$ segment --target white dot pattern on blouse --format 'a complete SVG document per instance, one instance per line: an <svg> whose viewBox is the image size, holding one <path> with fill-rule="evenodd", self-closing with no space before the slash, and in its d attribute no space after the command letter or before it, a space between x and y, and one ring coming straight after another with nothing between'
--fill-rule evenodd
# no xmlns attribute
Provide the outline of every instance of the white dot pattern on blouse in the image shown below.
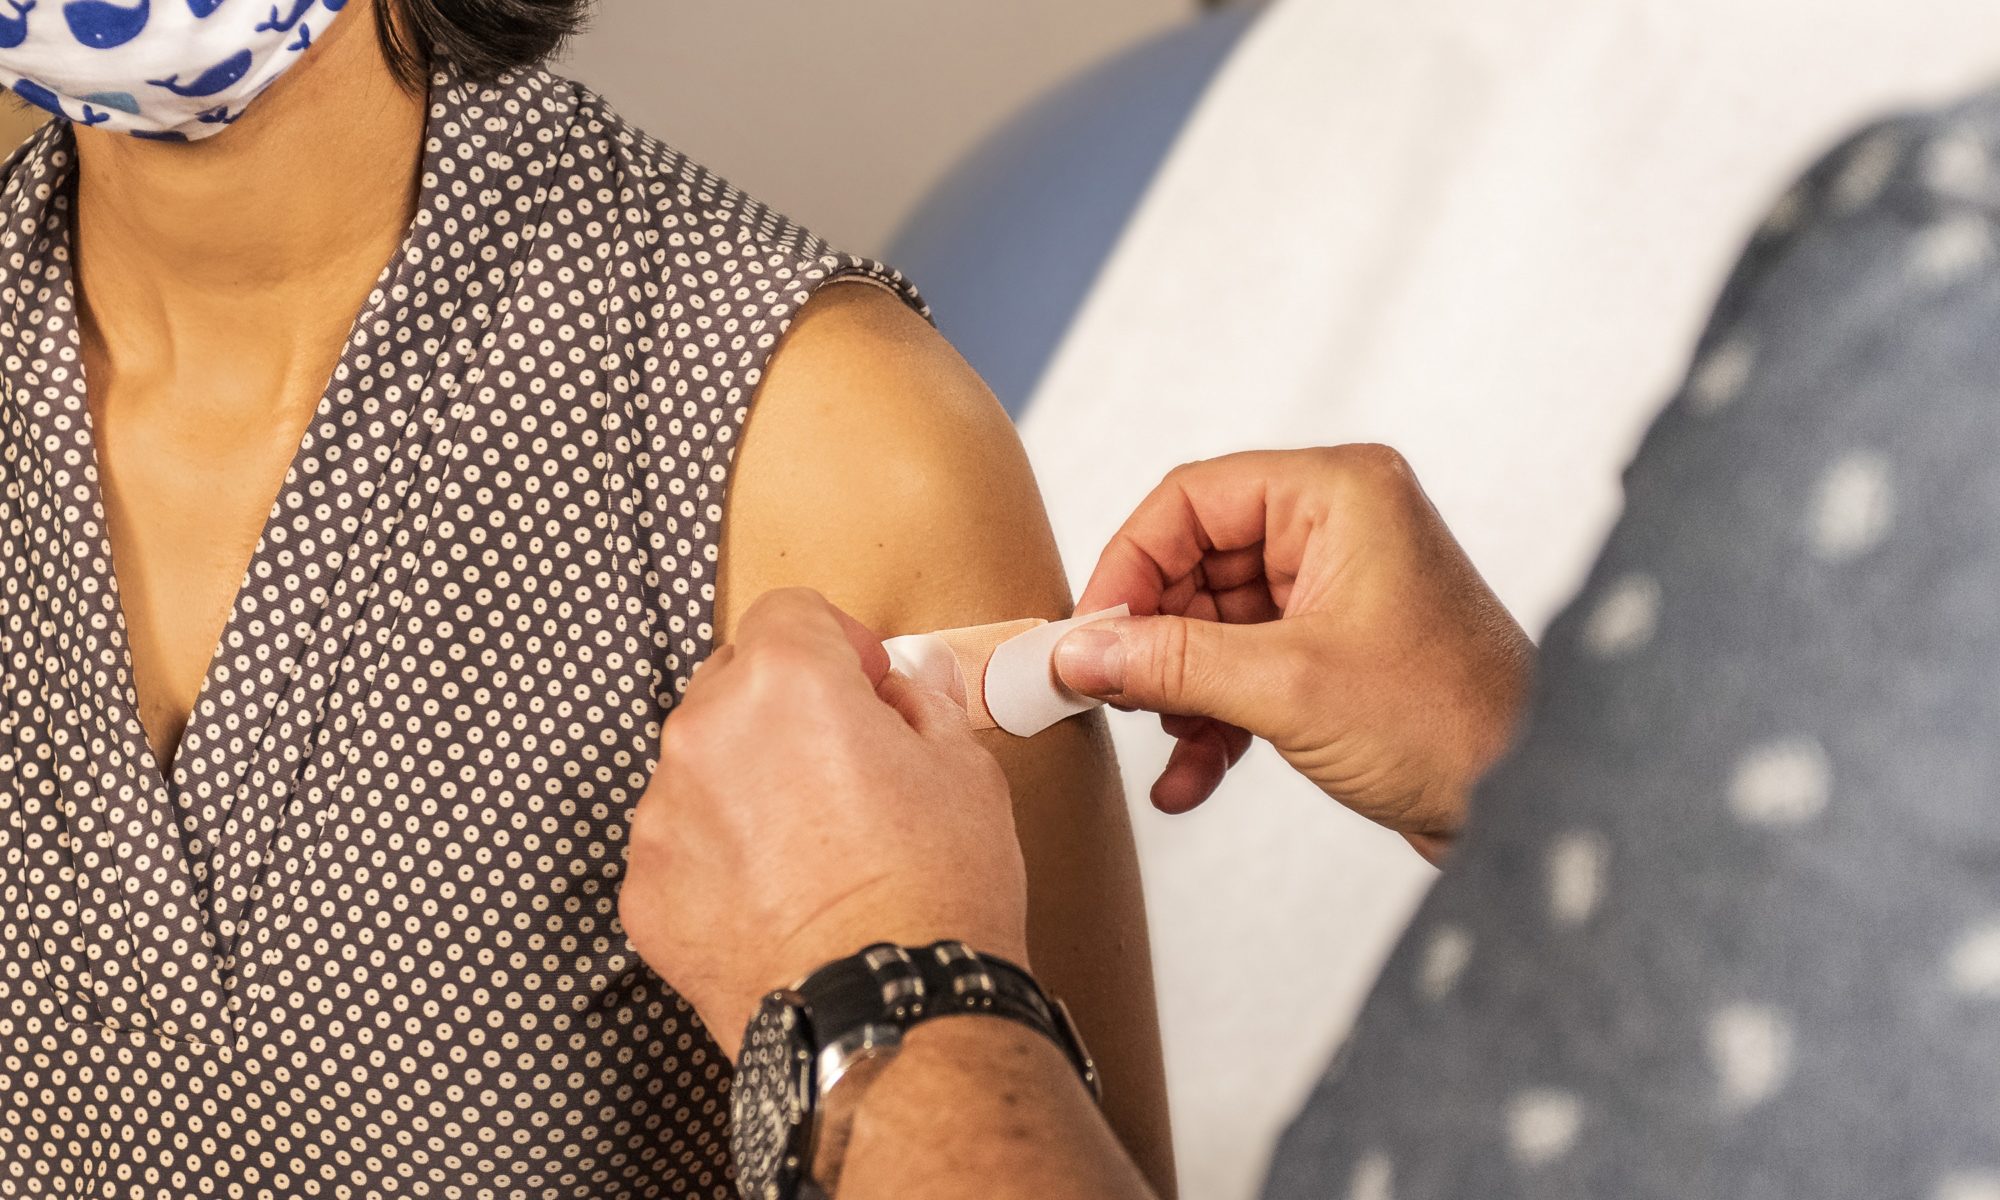
<svg viewBox="0 0 2000 1200"><path fill-rule="evenodd" d="M0 1193L164 1197L723 1197L732 1193L725 1150L728 1066L686 1006L638 961L615 918L628 813L651 774L662 717L711 645L722 506L734 442L772 348L814 289L837 276L869 277L921 305L893 271L841 255L628 126L585 90L538 70L481 85L444 71L434 85L416 220L369 298L269 516L169 778L159 772L138 724L84 395L70 258L74 147L66 126L45 129L8 167L0 238L0 725Z"/></svg>
<svg viewBox="0 0 2000 1200"><path fill-rule="evenodd" d="M2000 872L2000 604L2000 421L1993 416L2000 339L2000 91L1943 114L1897 119L1855 137L1786 194L1726 288L1683 391L1656 423L1627 475L1627 509L1581 596L1544 641L1539 689L1518 748L1481 786L1467 830L1336 1062L1282 1141L1266 1200L1394 1191L1397 1200L1531 1200L1754 1195L1775 1200L2000 1200Z"/></svg>

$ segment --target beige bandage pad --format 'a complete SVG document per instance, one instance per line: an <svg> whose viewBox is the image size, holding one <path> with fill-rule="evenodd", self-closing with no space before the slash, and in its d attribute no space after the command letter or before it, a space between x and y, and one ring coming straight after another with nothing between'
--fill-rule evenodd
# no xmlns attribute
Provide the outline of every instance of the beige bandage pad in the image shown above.
<svg viewBox="0 0 2000 1200"><path fill-rule="evenodd" d="M1068 690L1055 676L1052 660L1055 645L1074 627L1104 618L1129 615L1124 607L1051 623L1036 618L893 638L883 642L893 667L926 686L951 696L962 704L974 729L999 728L1017 736L1033 736L1064 718L1099 706L1100 702Z"/></svg>
<svg viewBox="0 0 2000 1200"><path fill-rule="evenodd" d="M985 702L987 664L1000 645L1012 638L1047 624L1042 619L1028 619L893 638L883 642L893 667L923 685L951 696L965 707L973 729L990 729L998 727Z"/></svg>

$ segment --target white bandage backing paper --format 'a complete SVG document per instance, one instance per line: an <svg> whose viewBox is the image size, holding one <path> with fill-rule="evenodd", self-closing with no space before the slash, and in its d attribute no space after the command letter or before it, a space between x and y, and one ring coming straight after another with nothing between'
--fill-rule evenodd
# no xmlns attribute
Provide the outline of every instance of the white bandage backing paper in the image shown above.
<svg viewBox="0 0 2000 1200"><path fill-rule="evenodd" d="M1101 707L1102 701L1076 693L1062 684L1053 666L1054 649L1066 634L1081 626L1109 618L1129 616L1129 607L1122 606L1043 625L1003 642L993 653L985 672L985 702L998 727L1021 738L1035 735L1067 717Z"/></svg>
<svg viewBox="0 0 2000 1200"><path fill-rule="evenodd" d="M1129 615L1129 607L1122 606L1056 622L1029 621L890 638L883 643L892 667L923 686L947 694L964 706L975 728L996 727L1018 737L1031 737L1066 718L1101 706L1101 701L1073 692L1061 683L1052 664L1055 647L1069 631L1096 621ZM993 642L989 633L999 633L1003 640Z"/></svg>

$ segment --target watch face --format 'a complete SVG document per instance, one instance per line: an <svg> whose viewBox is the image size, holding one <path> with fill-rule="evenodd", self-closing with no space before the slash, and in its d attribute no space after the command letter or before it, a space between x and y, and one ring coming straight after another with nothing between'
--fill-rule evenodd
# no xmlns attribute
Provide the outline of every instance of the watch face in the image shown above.
<svg viewBox="0 0 2000 1200"><path fill-rule="evenodd" d="M804 1142L810 1111L813 1060L809 1032L797 996L782 992L768 996L746 1030L733 1088L732 1147L741 1195L748 1200L793 1200L804 1168Z"/></svg>

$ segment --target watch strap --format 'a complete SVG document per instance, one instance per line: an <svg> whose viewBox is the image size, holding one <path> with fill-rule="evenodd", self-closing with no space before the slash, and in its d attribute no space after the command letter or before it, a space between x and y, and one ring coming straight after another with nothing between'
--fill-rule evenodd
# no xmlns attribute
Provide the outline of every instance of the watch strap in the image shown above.
<svg viewBox="0 0 2000 1200"><path fill-rule="evenodd" d="M929 1019L952 1015L987 1015L1007 1019L1041 1032L1064 1052L1095 1099L1101 1093L1096 1070L1064 1006L1049 997L1027 971L1004 958L975 951L960 941L941 941L918 949L881 943L819 969L796 988L810 1009L813 1027L822 1045L869 1024L890 1024L904 1031Z"/></svg>

